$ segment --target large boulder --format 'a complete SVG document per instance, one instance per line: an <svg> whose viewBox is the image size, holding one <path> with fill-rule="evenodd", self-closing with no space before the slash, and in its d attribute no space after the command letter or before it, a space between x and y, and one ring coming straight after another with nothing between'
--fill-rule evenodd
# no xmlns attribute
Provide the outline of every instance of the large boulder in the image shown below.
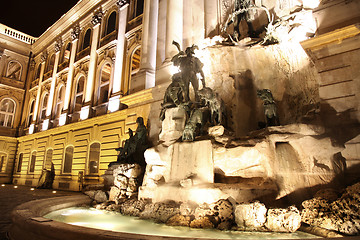
<svg viewBox="0 0 360 240"><path fill-rule="evenodd" d="M266 217L267 209L264 204L263 204L259 202L255 202L253 203L245 203L237 205L235 209L235 221L237 225L240 230L262 230L264 225L266 221Z"/></svg>
<svg viewBox="0 0 360 240"><path fill-rule="evenodd" d="M300 228L301 224L301 216L299 210L295 207L292 206L287 209L269 209L267 213L267 220L265 224L265 227L271 231L276 232L294 232Z"/></svg>

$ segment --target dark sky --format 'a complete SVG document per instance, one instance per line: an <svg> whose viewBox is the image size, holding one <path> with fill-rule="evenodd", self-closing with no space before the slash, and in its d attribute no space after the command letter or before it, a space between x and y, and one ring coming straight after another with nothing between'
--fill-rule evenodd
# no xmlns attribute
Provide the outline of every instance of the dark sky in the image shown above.
<svg viewBox="0 0 360 240"><path fill-rule="evenodd" d="M34 37L39 37L43 33L61 17L65 13L73 7L79 0L62 0L58 1L50 0L4 0L1 4L0 23L30 35Z"/></svg>

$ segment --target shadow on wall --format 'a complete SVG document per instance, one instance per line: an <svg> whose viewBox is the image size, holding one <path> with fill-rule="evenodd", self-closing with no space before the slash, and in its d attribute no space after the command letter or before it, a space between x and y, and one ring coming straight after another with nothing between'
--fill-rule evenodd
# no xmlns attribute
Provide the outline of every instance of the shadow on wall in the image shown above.
<svg viewBox="0 0 360 240"><path fill-rule="evenodd" d="M280 199L276 200L274 203L275 206L288 206L294 204L299 207L303 201L314 197L315 193L323 189L331 188L335 190L339 193L339 197L343 189L360 181L360 175L353 175L352 173L360 173L360 164L357 164L345 169L346 170L336 175L334 179L330 183L326 184L318 185L310 187L297 189L297 190ZM351 176L353 177L349 177L349 173Z"/></svg>
<svg viewBox="0 0 360 240"><path fill-rule="evenodd" d="M230 75L230 77L234 79L234 84L236 99L236 101L233 105L233 112L231 116L231 121L230 125L234 127L234 130L237 136L246 135L250 131L255 130L258 128L256 119L258 119L257 104L256 89L254 85L254 73L249 69L245 71L236 75Z"/></svg>
<svg viewBox="0 0 360 240"><path fill-rule="evenodd" d="M356 115L356 111L353 109L349 109L343 112L338 112L331 106L327 102L322 102L320 106L320 119L326 130L326 134L327 134L335 140L334 144L338 144L342 146L348 141L354 138L360 134L360 124L358 120L355 115Z"/></svg>

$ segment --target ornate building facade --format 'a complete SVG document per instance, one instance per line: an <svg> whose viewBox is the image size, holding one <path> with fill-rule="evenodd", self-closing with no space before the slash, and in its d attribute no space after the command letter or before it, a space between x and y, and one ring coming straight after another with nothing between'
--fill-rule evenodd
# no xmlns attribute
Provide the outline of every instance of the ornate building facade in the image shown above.
<svg viewBox="0 0 360 240"><path fill-rule="evenodd" d="M91 0L79 2L37 39L0 24L0 183L11 182L22 185L36 186L43 169L55 168L55 180L53 185L54 189L79 190L85 185L101 183L101 177L109 163L116 160L117 153L115 149L123 144L129 128L136 129L136 117L142 116L150 130L150 139L155 142L160 128L158 118L163 94L170 80L171 72L171 58L179 51L171 44L175 40L184 48L220 34L221 28L232 10L233 0ZM271 1L257 1L253 3L260 6L265 4L279 12L295 6L298 2L291 0Z"/></svg>

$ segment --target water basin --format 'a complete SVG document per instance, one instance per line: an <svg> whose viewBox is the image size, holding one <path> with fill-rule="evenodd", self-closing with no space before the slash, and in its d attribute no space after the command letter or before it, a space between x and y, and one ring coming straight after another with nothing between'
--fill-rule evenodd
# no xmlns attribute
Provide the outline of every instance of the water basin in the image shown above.
<svg viewBox="0 0 360 240"><path fill-rule="evenodd" d="M73 225L98 229L137 234L144 235L191 238L232 239L307 239L316 238L316 236L299 231L292 233L281 233L259 232L224 231L204 229L199 229L184 227L177 227L167 226L164 224L157 224L153 222L133 217L124 216L119 213L102 210L98 210L94 208L80 207L70 207L72 208L61 209L47 214L43 217Z"/></svg>

